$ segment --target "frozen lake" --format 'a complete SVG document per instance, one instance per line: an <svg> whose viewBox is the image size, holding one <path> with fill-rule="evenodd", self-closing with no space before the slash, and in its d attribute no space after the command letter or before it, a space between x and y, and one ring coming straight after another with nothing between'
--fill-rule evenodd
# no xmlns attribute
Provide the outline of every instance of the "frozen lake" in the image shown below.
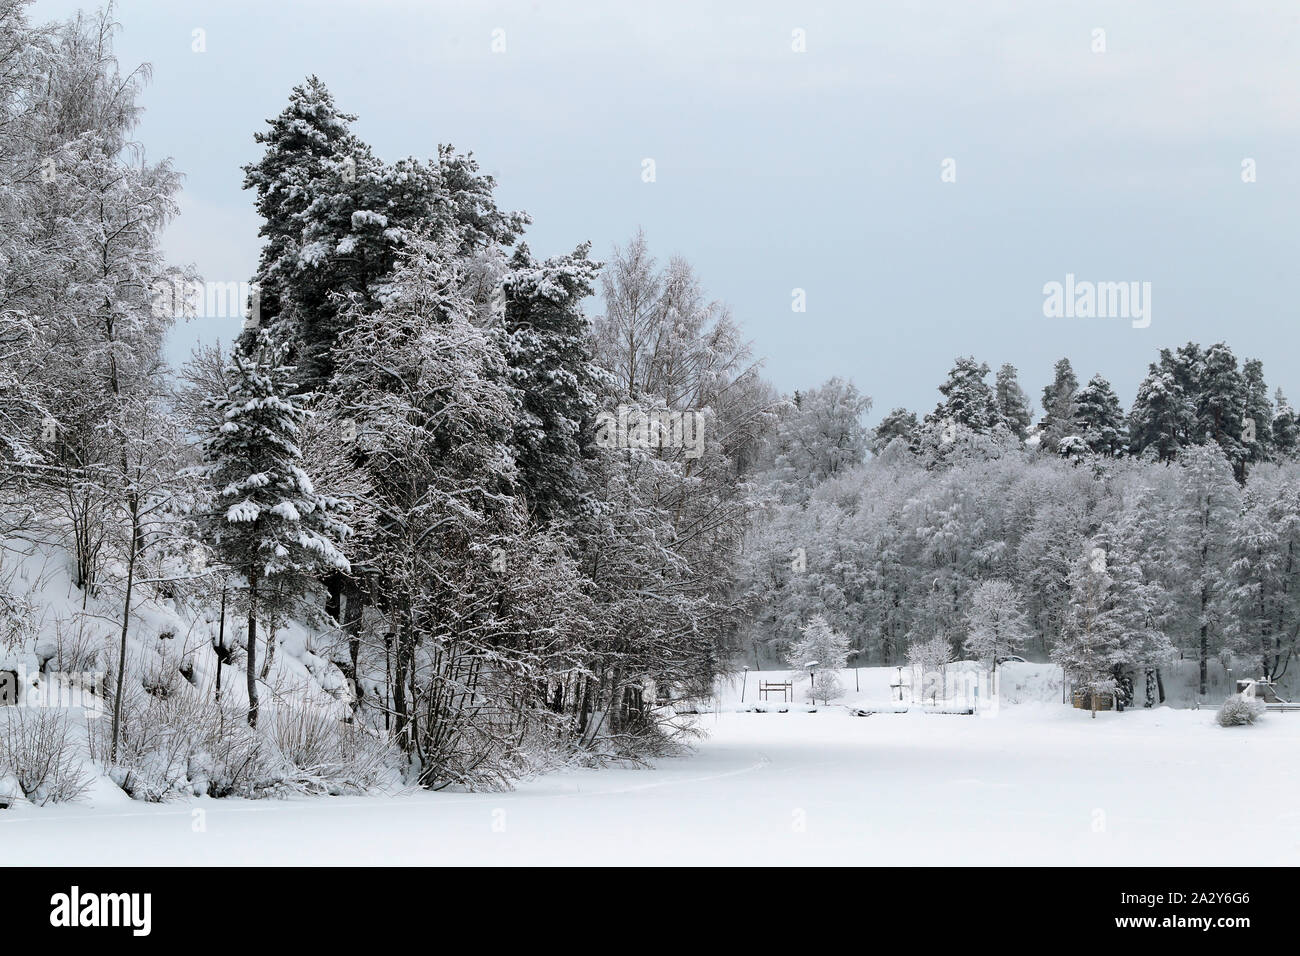
<svg viewBox="0 0 1300 956"><path fill-rule="evenodd" d="M655 768L570 771L527 781L514 792L498 794L425 793L284 801L198 801L157 806L106 793L78 806L0 811L0 833L11 859L53 864L705 864L1235 864L1250 847L1253 862L1289 864L1300 860L1300 714L1269 714L1255 727L1224 729L1213 724L1213 711L1154 710L1089 716L1059 705L1028 704L1005 708L996 716L879 715L854 718L838 708L814 714L725 713L697 718L709 734L690 756L660 761Z"/></svg>

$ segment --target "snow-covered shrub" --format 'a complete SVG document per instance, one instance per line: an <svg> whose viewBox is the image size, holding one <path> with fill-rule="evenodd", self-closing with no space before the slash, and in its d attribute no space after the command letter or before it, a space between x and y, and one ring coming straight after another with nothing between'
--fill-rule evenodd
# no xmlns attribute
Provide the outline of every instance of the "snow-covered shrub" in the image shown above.
<svg viewBox="0 0 1300 956"><path fill-rule="evenodd" d="M38 805L74 801L84 794L91 784L91 778L86 771L66 714L52 710L24 707L10 707L0 717L0 778L12 776L27 799Z"/></svg>
<svg viewBox="0 0 1300 956"><path fill-rule="evenodd" d="M133 798L153 802L160 802L188 791L189 765L200 735L203 715L193 700L156 694L136 681L128 680L124 685L121 706L121 720L116 759L112 759L111 720L100 720L92 728L92 749L112 780Z"/></svg>
<svg viewBox="0 0 1300 956"><path fill-rule="evenodd" d="M77 614L70 618L56 617L53 621L54 639L53 654L48 666L63 673L88 673L101 670L102 634L86 614Z"/></svg>
<svg viewBox="0 0 1300 956"><path fill-rule="evenodd" d="M821 700L825 703L843 696L844 690L836 670L816 670L809 688L809 701L815 704L817 700Z"/></svg>
<svg viewBox="0 0 1300 956"><path fill-rule="evenodd" d="M111 720L98 721L92 731L93 750L112 780L135 799L158 802L185 795L261 797L283 788L284 776L280 762L266 738L247 726L245 715L233 707L216 703L210 688L194 688L178 678L175 691L164 696L129 679L124 686L121 724L116 759L111 759Z"/></svg>
<svg viewBox="0 0 1300 956"><path fill-rule="evenodd" d="M284 779L281 764L265 736L247 725L245 715L228 708L219 711L215 706L209 711L210 719L204 724L205 734L201 740L202 748L191 759L190 778L193 789L213 797L234 796L252 798L269 796L284 791Z"/></svg>
<svg viewBox="0 0 1300 956"><path fill-rule="evenodd" d="M387 769L390 752L384 744L358 723L345 723L322 708L308 705L278 708L273 715L267 732L284 760L287 786L314 793L362 792L378 783Z"/></svg>
<svg viewBox="0 0 1300 956"><path fill-rule="evenodd" d="M1216 720L1219 725L1224 727L1254 724L1258 718L1266 712L1266 705L1259 700L1245 697L1239 694L1233 694L1226 699L1216 715Z"/></svg>

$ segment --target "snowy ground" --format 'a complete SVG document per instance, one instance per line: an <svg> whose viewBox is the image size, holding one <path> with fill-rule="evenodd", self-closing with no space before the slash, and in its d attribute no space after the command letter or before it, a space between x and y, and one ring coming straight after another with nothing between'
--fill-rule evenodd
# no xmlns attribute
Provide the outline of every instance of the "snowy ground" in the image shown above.
<svg viewBox="0 0 1300 956"><path fill-rule="evenodd" d="M1090 716L1058 704L1020 704L988 717L905 715L850 716L841 708L790 714L717 713L696 718L709 735L691 756L662 761L653 769L573 771L532 780L507 794L408 793L392 796L247 802L206 800L160 806L137 803L104 787L84 805L0 811L0 837L9 860L48 864L729 864L1175 864L1294 863L1300 856L1300 714L1269 714L1255 727L1224 729L1213 724L1213 711L1143 710Z"/></svg>

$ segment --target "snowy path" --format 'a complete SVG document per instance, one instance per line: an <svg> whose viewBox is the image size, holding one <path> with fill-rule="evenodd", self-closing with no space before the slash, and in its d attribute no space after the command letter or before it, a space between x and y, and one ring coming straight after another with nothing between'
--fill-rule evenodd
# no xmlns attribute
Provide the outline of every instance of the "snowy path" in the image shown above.
<svg viewBox="0 0 1300 956"><path fill-rule="evenodd" d="M156 806L104 798L89 806L0 811L0 837L13 859L48 864L495 864L499 863L1108 864L1227 864L1242 861L1245 848L1271 847L1272 864L1300 863L1300 715L1268 715L1259 727L1227 730L1212 725L1212 711L1161 711L1088 716L1061 706L1023 705L986 718L907 715L857 718L842 714L725 714L700 718L710 733L691 757L663 761L653 770L576 771L539 778L507 794L432 794L283 801L212 801ZM206 810L204 833L193 830L193 810Z"/></svg>

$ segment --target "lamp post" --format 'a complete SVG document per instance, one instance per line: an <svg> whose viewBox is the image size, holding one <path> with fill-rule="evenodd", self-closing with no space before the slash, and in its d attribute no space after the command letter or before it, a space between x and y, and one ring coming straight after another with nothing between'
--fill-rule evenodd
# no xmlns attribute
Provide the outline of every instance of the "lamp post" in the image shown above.
<svg viewBox="0 0 1300 956"><path fill-rule="evenodd" d="M814 706L816 705L815 684L815 667L819 665L819 661L810 661L805 664L809 671L810 677L810 694L812 698L812 702Z"/></svg>
<svg viewBox="0 0 1300 956"><path fill-rule="evenodd" d="M742 683L742 691L741 702L744 703L747 681L747 674L749 669L747 665L743 666Z"/></svg>

